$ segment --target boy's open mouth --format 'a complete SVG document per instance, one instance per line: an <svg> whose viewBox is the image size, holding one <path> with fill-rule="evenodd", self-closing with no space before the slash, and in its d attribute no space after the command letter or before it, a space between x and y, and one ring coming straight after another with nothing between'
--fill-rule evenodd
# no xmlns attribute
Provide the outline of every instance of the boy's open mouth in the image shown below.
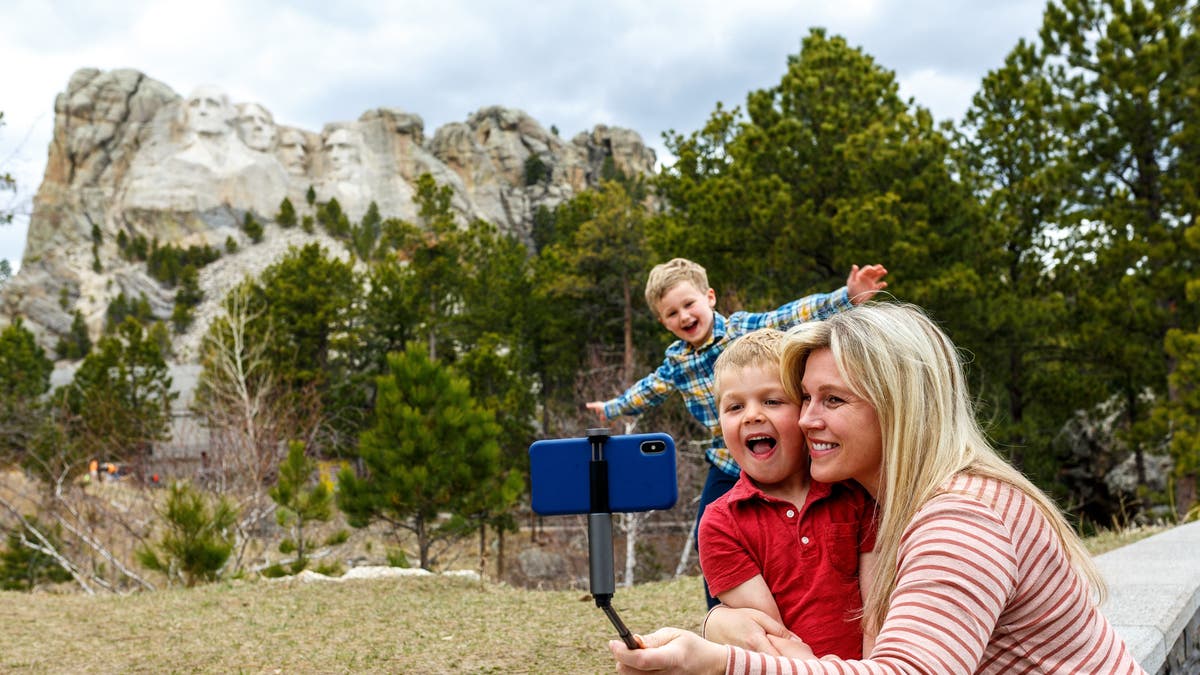
<svg viewBox="0 0 1200 675"><path fill-rule="evenodd" d="M774 449L777 443L776 439L766 435L755 435L746 438L746 447L752 454L757 455L765 454Z"/></svg>

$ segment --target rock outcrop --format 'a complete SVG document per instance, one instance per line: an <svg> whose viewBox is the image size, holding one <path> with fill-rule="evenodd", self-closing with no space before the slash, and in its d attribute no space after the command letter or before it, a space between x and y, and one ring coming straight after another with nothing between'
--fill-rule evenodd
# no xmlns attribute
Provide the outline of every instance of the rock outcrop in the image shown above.
<svg viewBox="0 0 1200 675"><path fill-rule="evenodd" d="M361 217L373 201L384 216L416 221L415 186L422 173L454 189L453 208L463 221L480 217L528 243L533 216L540 207L552 208L596 183L607 166L631 175L652 173L656 158L634 131L600 126L565 141L519 110L489 106L426 137L421 116L390 107L366 111L356 121L327 123L320 132L277 125L268 109L255 102L232 102L219 87L201 86L183 98L163 84L135 70L80 69L55 101L55 128L44 178L37 192L20 271L0 292L0 326L19 314L47 350L68 333L76 310L83 315L94 340L100 334L109 303L123 292L129 298L147 297L156 316L169 318L175 293L149 276L144 263L123 256L118 243L137 239L179 246L207 245L220 250L231 237L239 248L200 273L206 306L198 308L196 325L180 341L177 357L187 361L224 291L248 274L255 275L294 245L318 239L334 253L345 254L340 243L324 235L267 226L264 241L253 244L240 227L247 213L262 223L271 223L284 197L303 210L310 187L320 203L335 198L352 221Z"/></svg>

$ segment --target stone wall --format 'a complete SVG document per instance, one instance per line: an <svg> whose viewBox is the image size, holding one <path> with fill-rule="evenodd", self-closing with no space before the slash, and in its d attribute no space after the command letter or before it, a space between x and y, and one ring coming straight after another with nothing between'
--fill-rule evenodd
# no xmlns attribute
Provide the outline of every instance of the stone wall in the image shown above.
<svg viewBox="0 0 1200 675"><path fill-rule="evenodd" d="M1129 646L1135 659L1152 675L1194 675L1200 672L1200 522L1192 522L1099 556L1096 560L1108 584L1109 598L1104 607L1105 614Z"/></svg>

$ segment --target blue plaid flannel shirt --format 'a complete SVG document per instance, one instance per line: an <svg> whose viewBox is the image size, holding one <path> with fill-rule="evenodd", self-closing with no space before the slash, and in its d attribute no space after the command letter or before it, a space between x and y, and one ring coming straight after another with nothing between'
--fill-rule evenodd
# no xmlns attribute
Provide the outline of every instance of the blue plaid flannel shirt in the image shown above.
<svg viewBox="0 0 1200 675"><path fill-rule="evenodd" d="M769 327L785 330L801 322L824 319L838 312L852 307L846 287L827 294L814 294L788 303L773 311L760 313L737 312L726 318L715 311L711 338L702 346L696 349L684 340L677 340L667 348L664 361L656 370L633 385L618 397L605 402L604 411L608 419L623 415L636 415L663 402L674 391L680 392L691 415L709 430L712 444L705 450L708 461L727 474L738 477L740 469L724 445L713 388L713 365L727 344L735 338L757 329Z"/></svg>

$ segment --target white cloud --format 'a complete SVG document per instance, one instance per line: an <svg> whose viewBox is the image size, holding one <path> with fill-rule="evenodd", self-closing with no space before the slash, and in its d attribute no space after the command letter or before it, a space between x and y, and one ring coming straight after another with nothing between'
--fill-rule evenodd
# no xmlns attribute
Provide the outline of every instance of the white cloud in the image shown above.
<svg viewBox="0 0 1200 675"><path fill-rule="evenodd" d="M0 167L16 175L25 201L37 190L52 130L54 98L78 67L135 68L184 95L200 84L217 84L238 101L256 100L271 110L279 123L317 130L326 122L353 119L374 106L398 107L423 116L427 134L486 105L517 106L568 137L599 123L634 128L664 158L661 133L669 128L686 134L702 125L719 100L729 107L741 105L750 91L776 84L812 26L843 36L897 74L902 94L931 109L937 119L959 118L985 71L998 66L1019 37L1035 37L1044 4L1041 0L838 0L744 0L736 4L720 0L614 0L606 2L575 0L411 0L403 3L248 0L131 0L115 6L75 0L14 0L0 5L0 64L5 64L2 109L7 126L0 130ZM0 228L0 256L17 263L25 236L19 225Z"/></svg>

